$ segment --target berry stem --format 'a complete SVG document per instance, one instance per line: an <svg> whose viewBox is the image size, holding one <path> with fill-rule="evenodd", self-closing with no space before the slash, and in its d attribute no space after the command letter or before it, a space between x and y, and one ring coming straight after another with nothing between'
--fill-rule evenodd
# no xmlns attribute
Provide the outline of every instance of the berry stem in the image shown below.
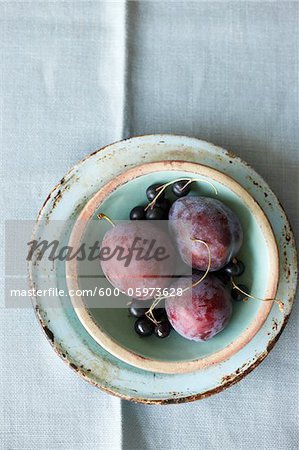
<svg viewBox="0 0 299 450"><path fill-rule="evenodd" d="M199 242L205 245L206 248L208 252L208 265L206 270L204 274L199 280L192 284L192 286L186 288L182 291L184 292L191 288L193 288L199 284L205 279L209 272L211 267L211 252L208 244L204 241L199 239L193 238L191 238L192 241Z"/></svg>
<svg viewBox="0 0 299 450"><path fill-rule="evenodd" d="M215 186L210 182L206 180L199 178L193 178L195 179L187 178L178 178L180 179L173 180L169 182L157 187L155 191L159 191L153 200L145 207L145 212L149 208L153 208L157 200L167 187L168 187L177 182L182 181L186 181L186 183L181 190L183 190L190 184L197 181L209 184L214 190L217 196L218 192Z"/></svg>
<svg viewBox="0 0 299 450"><path fill-rule="evenodd" d="M100 220L104 219L109 222L112 226L113 227L115 227L115 223L105 214L103 213L99 213L97 216L98 219Z"/></svg>
<svg viewBox="0 0 299 450"><path fill-rule="evenodd" d="M145 316L150 320L156 325L157 325L162 322L161 321L157 321L153 313L153 311L156 306L160 301L160 299L155 299L152 304L148 311L145 312Z"/></svg>
<svg viewBox="0 0 299 450"><path fill-rule="evenodd" d="M182 290L182 293L187 291L195 287L203 281L208 274L210 270L211 264L211 254L209 246L205 241L199 239L193 238L190 239L193 241L198 242L203 244L207 248L208 254L208 265L206 270L202 277L190 286L187 287ZM147 317L157 325L159 323L155 318L153 312L154 308L158 305L160 301L172 296L173 295L167 295L163 296L155 297L155 298L151 306L147 312L145 314Z"/></svg>
<svg viewBox="0 0 299 450"><path fill-rule="evenodd" d="M260 298L247 293L243 290L234 282L233 277L231 277L231 281L233 288L234 289L238 290L240 292L248 298L254 299L255 300L267 302L267 301L271 301L277 303L281 312L283 312L283 309L284 305L282 301L274 298Z"/></svg>

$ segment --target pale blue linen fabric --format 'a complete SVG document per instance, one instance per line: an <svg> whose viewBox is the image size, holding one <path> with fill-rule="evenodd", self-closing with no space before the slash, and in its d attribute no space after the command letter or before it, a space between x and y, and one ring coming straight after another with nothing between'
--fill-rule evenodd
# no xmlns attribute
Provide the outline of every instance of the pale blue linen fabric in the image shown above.
<svg viewBox="0 0 299 450"><path fill-rule="evenodd" d="M1 127L1 219L34 219L48 193L70 167L85 155L112 141L122 138L125 10L124 3L35 2L0 2ZM45 338L32 310L0 309L0 448L25 450L64 449L70 450L81 449L121 449L121 429L120 400L104 394L77 377L54 352ZM1 222L1 236L3 240L4 226ZM1 257L1 275L4 269ZM2 257L5 248L1 245ZM2 296L1 307L5 303Z"/></svg>
<svg viewBox="0 0 299 450"><path fill-rule="evenodd" d="M51 188L78 159L109 142L129 135L164 132L197 136L230 149L252 164L269 183L284 205L299 240L298 65L298 2L213 2L209 1L181 2L149 1L133 2L36 2L0 2L1 90L1 187L4 218L34 218L40 205ZM297 304L285 332L268 358L242 382L217 396L196 403L163 407L130 404L108 396L87 385L66 367L54 353L44 338L31 311L0 310L0 448L7 449L165 449L239 450L246 449L298 449L298 308Z"/></svg>

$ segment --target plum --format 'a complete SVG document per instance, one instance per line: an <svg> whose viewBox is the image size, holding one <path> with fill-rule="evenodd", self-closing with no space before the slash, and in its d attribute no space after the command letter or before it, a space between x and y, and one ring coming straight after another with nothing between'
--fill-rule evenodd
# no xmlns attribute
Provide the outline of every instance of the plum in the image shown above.
<svg viewBox="0 0 299 450"><path fill-rule="evenodd" d="M168 318L173 328L182 336L187 339L197 341L205 341L210 339L226 327L231 317L232 311L232 306L231 295L229 291L225 286L215 275L209 274L204 280L194 287L187 290L180 296L168 297L166 300L165 305ZM180 288L184 289L197 281L201 275L195 274L190 278L180 278L171 286L176 289Z"/></svg>
<svg viewBox="0 0 299 450"><path fill-rule="evenodd" d="M193 241L192 239L199 239L205 241L209 246L211 254L211 271L217 271L224 267L237 253L242 245L243 237L242 229L238 218L232 210L219 200L211 198L196 196L190 196L176 200L171 207L169 214L169 226L175 238L179 252L184 262L188 265L196 269L204 271L208 269L208 250L202 243Z"/></svg>
<svg viewBox="0 0 299 450"><path fill-rule="evenodd" d="M103 272L112 285L136 299L145 300L152 298L158 292L153 292L153 289L162 288L166 288L170 283L175 270L176 258L176 253L167 232L161 228L146 221L131 221L129 222L123 222L118 224L105 233L100 250L100 261Z"/></svg>

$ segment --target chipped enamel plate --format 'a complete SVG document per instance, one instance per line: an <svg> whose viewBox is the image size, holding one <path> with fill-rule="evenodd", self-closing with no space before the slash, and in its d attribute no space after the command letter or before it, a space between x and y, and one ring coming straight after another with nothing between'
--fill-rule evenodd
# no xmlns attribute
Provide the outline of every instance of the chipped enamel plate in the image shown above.
<svg viewBox="0 0 299 450"><path fill-rule="evenodd" d="M40 237L46 236L49 228L54 220L64 221L75 220L86 203L104 185L128 169L148 162L182 160L209 166L230 176L242 185L261 206L271 225L278 244L280 272L277 294L277 298L283 299L284 306L283 313L275 302L272 307L267 319L256 335L241 349L226 360L202 370L189 373L171 374L153 373L139 369L122 362L103 349L87 332L79 320L68 297L55 297L56 307L49 307L48 299L44 297L33 298L33 301L38 318L50 342L59 355L80 375L88 381L105 391L132 401L157 404L185 402L203 398L218 392L237 382L256 367L268 354L281 334L290 314L296 290L297 270L297 262L294 238L285 214L278 200L260 176L249 166L231 153L209 143L188 137L168 135L152 135L138 137L112 144L92 154L73 167L49 195L39 214L34 234ZM53 263L43 259L30 262L29 275L31 286L42 290L53 285L53 272L57 288L67 292L64 262ZM71 232L61 229L61 235Z"/></svg>

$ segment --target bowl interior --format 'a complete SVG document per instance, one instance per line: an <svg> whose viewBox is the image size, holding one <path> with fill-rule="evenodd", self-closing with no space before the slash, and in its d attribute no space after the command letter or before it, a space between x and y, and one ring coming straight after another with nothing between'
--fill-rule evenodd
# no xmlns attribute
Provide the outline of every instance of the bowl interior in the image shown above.
<svg viewBox="0 0 299 450"><path fill-rule="evenodd" d="M95 323L121 346L143 357L159 361L188 361L206 357L223 349L236 340L249 326L258 315L263 302L252 300L247 302L233 303L233 315L228 327L209 341L201 343L186 340L173 331L167 339L159 339L155 337L139 338L134 331L134 319L129 317L127 308L89 308L89 312ZM192 187L191 195L200 195L214 197L222 201L234 211L240 219L244 234L244 242L238 256L245 263L246 269L243 275L237 280L241 283L247 285L251 293L259 298L264 296L271 273L267 240L263 234L257 219L251 212L238 195L220 182L201 176L214 184L218 191L217 196L208 184L195 182ZM129 212L134 206L147 203L145 192L147 187L154 182L162 183L183 177L196 177L196 173L192 173L181 170L173 170L145 174L123 184L110 194L93 214L92 220L99 220L95 217L99 212L103 212L114 220L128 220ZM96 276L101 272L99 261L90 262L85 260L84 262L78 262L79 288L83 290L93 289L99 285L104 288L111 287L109 281L103 277L99 280ZM86 243L100 240L109 227L101 221L97 229L98 236L94 235L96 227L87 225L83 239ZM84 274L95 274L95 277L84 277ZM168 188L166 196L171 199L170 190ZM130 299L124 295L122 301Z"/></svg>

